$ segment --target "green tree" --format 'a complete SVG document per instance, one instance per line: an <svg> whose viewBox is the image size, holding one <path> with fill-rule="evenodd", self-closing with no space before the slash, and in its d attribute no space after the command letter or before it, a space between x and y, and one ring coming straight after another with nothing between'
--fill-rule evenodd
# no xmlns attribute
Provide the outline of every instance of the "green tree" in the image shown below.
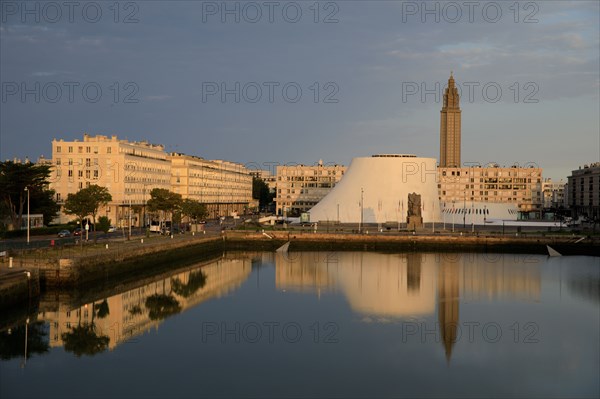
<svg viewBox="0 0 600 399"><path fill-rule="evenodd" d="M253 177L253 199L259 199L259 208L267 207L273 200L275 194L270 192L269 188L266 182L259 178Z"/></svg>
<svg viewBox="0 0 600 399"><path fill-rule="evenodd" d="M107 234L110 228L111 224L111 220L106 216L100 216L96 225L96 229L95 230L101 231Z"/></svg>
<svg viewBox="0 0 600 399"><path fill-rule="evenodd" d="M61 206L54 201L55 191L42 187L33 187L30 193L30 214L43 214L43 221L44 225L49 225L56 216Z"/></svg>
<svg viewBox="0 0 600 399"><path fill-rule="evenodd" d="M181 211L183 215L188 217L191 220L196 221L204 219L207 217L208 213L206 206L198 201L191 199L184 199L182 202Z"/></svg>
<svg viewBox="0 0 600 399"><path fill-rule="evenodd" d="M151 198L148 200L147 205L150 212L158 212L161 216L161 227L167 214L172 214L176 212L180 212L183 201L181 195L177 193L174 193L166 189L154 188L150 193Z"/></svg>
<svg viewBox="0 0 600 399"><path fill-rule="evenodd" d="M64 212L67 214L71 214L77 216L81 225L84 218L90 214L93 218L93 223L96 224L96 216L100 207L105 205L113 199L107 188L96 185L91 185L88 187L84 188L73 194L69 194L65 202ZM97 239L96 234L96 230L94 230L94 243Z"/></svg>
<svg viewBox="0 0 600 399"><path fill-rule="evenodd" d="M31 163L17 163L10 161L0 162L0 197L9 216L14 229L18 229L22 224L23 213L26 209L27 196L26 187L30 190L30 212L36 208L32 208L32 194L39 192L47 196L50 190L47 190L48 181L51 166Z"/></svg>

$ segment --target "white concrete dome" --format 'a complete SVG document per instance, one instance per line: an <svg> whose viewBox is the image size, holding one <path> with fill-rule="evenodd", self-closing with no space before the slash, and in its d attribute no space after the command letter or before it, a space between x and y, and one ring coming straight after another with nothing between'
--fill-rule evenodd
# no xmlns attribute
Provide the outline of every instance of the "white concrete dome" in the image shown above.
<svg viewBox="0 0 600 399"><path fill-rule="evenodd" d="M338 221L342 223L361 223L361 208L363 213L362 223L406 222L408 209L408 194L413 193L421 194L421 212L424 223L437 222L441 221L441 216L438 196L436 158L423 158L405 154L382 154L369 157L358 157L353 159L344 176L337 184L328 195L310 210L310 222L329 221ZM363 201L363 206L361 207L361 194Z"/></svg>

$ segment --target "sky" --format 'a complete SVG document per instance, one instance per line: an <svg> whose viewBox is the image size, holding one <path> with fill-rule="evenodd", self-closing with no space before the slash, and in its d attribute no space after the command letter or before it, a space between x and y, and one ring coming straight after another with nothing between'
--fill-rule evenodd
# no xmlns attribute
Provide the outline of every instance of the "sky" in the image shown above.
<svg viewBox="0 0 600 399"><path fill-rule="evenodd" d="M327 162L348 165L353 157L384 153L406 153L439 159L439 128L443 89L452 70L461 94L463 164L536 165L544 169L544 177L563 179L580 166L600 160L600 2L544 1L425 2L399 1L217 1L140 1L52 2L0 0L0 159L51 157L51 139L81 139L84 133L114 135L124 139L164 144L166 150L268 168L278 164Z"/></svg>

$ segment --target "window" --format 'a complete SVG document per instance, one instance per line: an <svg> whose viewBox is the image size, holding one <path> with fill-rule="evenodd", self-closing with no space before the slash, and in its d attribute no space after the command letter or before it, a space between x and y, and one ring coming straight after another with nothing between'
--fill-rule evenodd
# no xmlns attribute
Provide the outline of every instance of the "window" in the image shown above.
<svg viewBox="0 0 600 399"><path fill-rule="evenodd" d="M61 153L61 146L57 146L56 148L56 152L59 153Z"/></svg>
<svg viewBox="0 0 600 399"><path fill-rule="evenodd" d="M68 175L69 177L73 177L73 170L71 169L68 170Z"/></svg>
<svg viewBox="0 0 600 399"><path fill-rule="evenodd" d="M81 178L83 177L83 172L84 171L80 170L78 172L78 177Z"/></svg>
<svg viewBox="0 0 600 399"><path fill-rule="evenodd" d="M56 165L61 165L61 160L62 159L58 158L56 160Z"/></svg>
<svg viewBox="0 0 600 399"><path fill-rule="evenodd" d="M71 146L68 147L68 152L71 153L73 153L73 147Z"/></svg>
<svg viewBox="0 0 600 399"><path fill-rule="evenodd" d="M107 147L107 152L109 155L112 151L112 148L111 147Z"/></svg>
<svg viewBox="0 0 600 399"><path fill-rule="evenodd" d="M86 148L86 153L90 153L91 152L91 148L92 147L88 146Z"/></svg>
<svg viewBox="0 0 600 399"><path fill-rule="evenodd" d="M78 149L78 153L83 153L83 146L79 146Z"/></svg>

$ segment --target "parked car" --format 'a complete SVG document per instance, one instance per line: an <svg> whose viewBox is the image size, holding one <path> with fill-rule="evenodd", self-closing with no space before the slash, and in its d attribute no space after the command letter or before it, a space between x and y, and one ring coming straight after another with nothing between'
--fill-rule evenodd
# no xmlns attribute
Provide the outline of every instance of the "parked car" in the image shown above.
<svg viewBox="0 0 600 399"><path fill-rule="evenodd" d="M62 230L58 233L58 237L62 238L65 237L69 237L71 234L69 230Z"/></svg>
<svg viewBox="0 0 600 399"><path fill-rule="evenodd" d="M114 226L110 226L108 230L108 233L111 233L117 231L117 228Z"/></svg>
<svg viewBox="0 0 600 399"><path fill-rule="evenodd" d="M73 235L76 236L81 236L83 230L82 229L78 227L79 228L77 228L73 231Z"/></svg>

